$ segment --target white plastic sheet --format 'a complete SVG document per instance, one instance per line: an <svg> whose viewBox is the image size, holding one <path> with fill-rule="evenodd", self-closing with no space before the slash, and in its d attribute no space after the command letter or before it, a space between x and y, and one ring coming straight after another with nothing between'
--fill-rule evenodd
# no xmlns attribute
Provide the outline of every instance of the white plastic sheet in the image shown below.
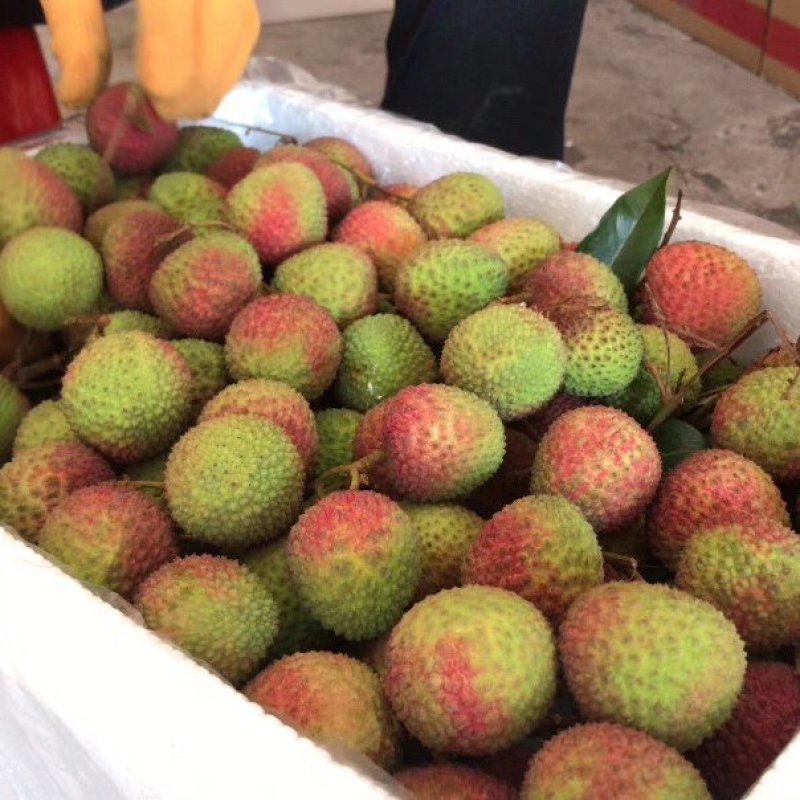
<svg viewBox="0 0 800 800"><path fill-rule="evenodd" d="M231 687L64 574L19 539L0 527L0 799L5 800L185 800L339 797L348 799L406 797L385 775L354 754L318 746L250 703ZM249 76L223 102L214 119L272 129L305 140L325 134L351 137L375 164L380 181L423 183L453 170L479 171L496 181L505 195L508 214L536 215L554 224L568 240L582 237L626 186L618 182L595 179L558 164L516 157L446 136L429 127L357 105L345 91L321 84L291 65L264 59L251 65ZM766 303L793 337L800 333L800 241L787 230L735 211L695 205L688 200L675 240L699 238L729 247L749 260L762 278ZM800 784L800 739L796 739L750 794L750 800L786 800ZM56 134L27 144L32 150L49 140L82 140L83 130L79 119ZM275 137L252 130L244 137L255 146L267 147ZM750 347L764 347L770 335L767 331Z"/></svg>

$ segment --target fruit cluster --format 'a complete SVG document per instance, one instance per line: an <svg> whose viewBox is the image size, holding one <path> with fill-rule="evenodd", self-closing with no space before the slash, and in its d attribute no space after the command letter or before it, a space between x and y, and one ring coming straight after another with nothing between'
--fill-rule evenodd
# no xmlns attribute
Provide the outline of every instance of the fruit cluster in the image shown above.
<svg viewBox="0 0 800 800"><path fill-rule="evenodd" d="M86 114L88 144L51 144L34 157L0 148L0 290L4 369L0 387L0 520L76 578L127 598L144 621L261 705L319 741L342 743L363 753L420 798L683 800L740 798L800 726L800 683L790 664L800 640L800 538L789 521L800 477L800 383L797 351L787 343L745 368L728 354L764 316L759 278L742 257L708 242L665 243L654 251L634 292L614 270L537 218L507 218L501 190L480 173L450 173L424 186L380 185L370 162L354 144L332 136L257 152L228 130L207 126L176 127L161 120L133 86L106 89Z"/></svg>

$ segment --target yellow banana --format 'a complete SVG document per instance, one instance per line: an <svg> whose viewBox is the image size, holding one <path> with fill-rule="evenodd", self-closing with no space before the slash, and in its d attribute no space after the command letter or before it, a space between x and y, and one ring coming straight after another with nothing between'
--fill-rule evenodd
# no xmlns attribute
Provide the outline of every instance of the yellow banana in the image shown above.
<svg viewBox="0 0 800 800"><path fill-rule="evenodd" d="M108 80L111 64L111 52L101 0L40 0L51 33L53 52L59 64L59 76L56 89L59 100L66 106L72 108L83 108L104 88Z"/></svg>
<svg viewBox="0 0 800 800"><path fill-rule="evenodd" d="M170 0L169 4L160 0L138 0L137 70L140 82L160 115L167 119L196 118L210 115L242 74L260 33L260 15L255 0Z"/></svg>

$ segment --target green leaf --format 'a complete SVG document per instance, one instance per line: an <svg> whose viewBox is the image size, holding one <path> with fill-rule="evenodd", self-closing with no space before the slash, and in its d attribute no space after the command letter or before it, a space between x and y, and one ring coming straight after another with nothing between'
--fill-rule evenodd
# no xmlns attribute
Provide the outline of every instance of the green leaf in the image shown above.
<svg viewBox="0 0 800 800"><path fill-rule="evenodd" d="M577 251L589 254L609 265L631 295L640 281L647 263L661 242L665 229L667 186L672 169L669 169L622 194L602 217L596 228L583 239L577 247Z"/></svg>
<svg viewBox="0 0 800 800"><path fill-rule="evenodd" d="M664 421L652 434L656 444L661 454L664 470L669 471L675 468L686 458L696 452L708 449L708 442L700 431L685 421L678 419L671 418Z"/></svg>

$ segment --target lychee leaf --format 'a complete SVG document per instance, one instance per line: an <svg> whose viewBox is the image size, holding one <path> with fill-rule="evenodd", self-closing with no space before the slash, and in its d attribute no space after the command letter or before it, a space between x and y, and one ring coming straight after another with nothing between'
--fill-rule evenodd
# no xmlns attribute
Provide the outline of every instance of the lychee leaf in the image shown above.
<svg viewBox="0 0 800 800"><path fill-rule="evenodd" d="M666 221L667 185L672 169L668 169L622 194L602 217L595 229L579 243L577 250L591 255L610 266L621 281L629 295L633 293L640 281L648 262L659 245L663 236Z"/></svg>
<svg viewBox="0 0 800 800"><path fill-rule="evenodd" d="M693 453L708 449L709 445L705 437L699 430L683 420L671 418L664 421L652 434L662 458L664 472L672 470Z"/></svg>

